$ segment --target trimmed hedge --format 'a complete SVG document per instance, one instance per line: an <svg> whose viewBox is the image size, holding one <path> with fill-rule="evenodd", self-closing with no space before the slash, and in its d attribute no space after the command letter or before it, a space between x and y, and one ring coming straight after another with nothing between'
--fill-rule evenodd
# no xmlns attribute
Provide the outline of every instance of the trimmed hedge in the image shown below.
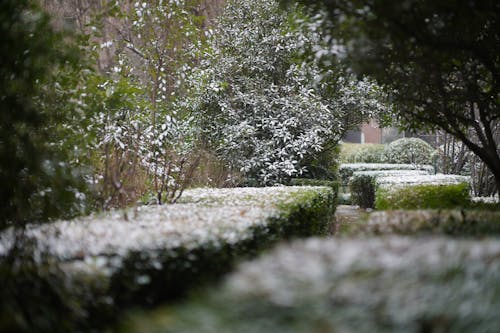
<svg viewBox="0 0 500 333"><path fill-rule="evenodd" d="M374 208L375 194L377 187L377 179L381 177L386 177L393 176L400 177L405 176L413 178L422 175L428 175L428 170L377 170L373 171L355 171L349 182L349 187L353 204L358 205L362 208Z"/></svg>
<svg viewBox="0 0 500 333"><path fill-rule="evenodd" d="M355 172L350 181L350 186L352 202L363 208L390 209L400 209L404 208L408 209L425 208L451 208L459 206L468 207L470 202L468 177L452 175L420 175L418 170L412 171L388 171L384 171Z"/></svg>
<svg viewBox="0 0 500 333"><path fill-rule="evenodd" d="M399 164L370 163L348 163L346 164L341 164L339 168L340 186L347 187L350 179L355 172L366 171L373 171L396 170L400 171L407 170L419 170L429 174L434 174L434 167L430 165Z"/></svg>
<svg viewBox="0 0 500 333"><path fill-rule="evenodd" d="M264 333L289 332L299 333L320 332L500 332L500 292L500 240L490 239L481 241L453 239L445 237L393 237L385 237L338 239L310 239L280 246L267 255L242 265L218 288L192 298L182 305L158 310L151 314L138 315L124 326L124 332L163 333L255 332Z"/></svg>
<svg viewBox="0 0 500 333"><path fill-rule="evenodd" d="M371 214L367 222L361 229L361 233L378 235L385 234L398 234L405 235L428 234L442 234L465 237L490 236L500 236L500 211L488 211L472 210L468 210L418 210L414 211L402 210L375 212Z"/></svg>
<svg viewBox="0 0 500 333"><path fill-rule="evenodd" d="M462 184L422 185L417 185L390 189L382 188L378 188L376 192L374 206L377 210L400 209L422 209L466 207L470 205L469 184L461 183Z"/></svg>
<svg viewBox="0 0 500 333"><path fill-rule="evenodd" d="M196 287L213 280L229 270L237 259L251 257L278 240L295 237L327 234L334 209L335 194L331 188L321 187L273 187L275 188L211 189L186 191L182 203L166 206L141 207L139 211L119 211L71 222L60 222L28 229L23 238L29 246L15 246L13 229L1 234L0 251L0 282L2 286L0 310L0 331L52 332L65 331L98 331L111 324L124 309L130 306L155 304L160 301L173 300L183 295L189 288ZM54 295L46 299L56 302L46 303L41 295Z"/></svg>

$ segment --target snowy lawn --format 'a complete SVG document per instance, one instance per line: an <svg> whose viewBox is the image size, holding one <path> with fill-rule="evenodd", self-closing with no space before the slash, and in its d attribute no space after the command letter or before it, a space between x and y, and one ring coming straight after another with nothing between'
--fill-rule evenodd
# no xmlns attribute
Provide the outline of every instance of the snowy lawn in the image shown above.
<svg viewBox="0 0 500 333"><path fill-rule="evenodd" d="M42 286L55 285L51 279L56 278L58 291L67 302L77 302L82 315L75 315L85 329L103 324L91 314L104 317L123 306L131 304L148 304L177 297L189 288L210 280L228 271L238 258L251 256L278 240L298 236L309 236L326 232L334 210L334 191L327 187L270 187L266 188L201 189L188 190L178 204L159 206L144 206L133 209L110 212L70 221L61 221L39 226L29 226L25 233L36 245L22 247L21 253L35 262L33 279L48 282ZM6 255L13 242L13 233L11 229L0 235L0 264L8 265L9 259ZM16 270L9 272L13 276L0 276L4 285L11 285L16 288ZM52 273L47 275L43 269L48 264ZM9 258L14 260L18 254L14 253ZM25 273L20 267L18 272Z"/></svg>
<svg viewBox="0 0 500 333"><path fill-rule="evenodd" d="M500 239L476 240L459 240L445 237L413 238L392 236L379 238L341 239L310 239L279 247L268 255L244 264L218 289L194 298L182 306L156 311L154 316L139 317L124 327L126 332L228 332L419 332L500 332Z"/></svg>

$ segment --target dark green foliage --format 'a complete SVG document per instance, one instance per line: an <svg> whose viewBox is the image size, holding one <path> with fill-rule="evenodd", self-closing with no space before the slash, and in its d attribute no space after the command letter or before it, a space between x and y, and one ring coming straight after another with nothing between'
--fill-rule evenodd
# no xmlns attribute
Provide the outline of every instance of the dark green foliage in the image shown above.
<svg viewBox="0 0 500 333"><path fill-rule="evenodd" d="M500 57L500 3L496 0L471 1L463 0L380 1L376 0L301 0L304 4L315 5L326 10L332 20L330 31L334 41L342 43L346 48L346 59L359 75L369 75L388 88L392 96L392 101L399 109L395 117L406 129L443 130L459 139L487 165L494 175L496 184L500 188L500 159L498 147L500 142ZM386 115L393 120L393 115Z"/></svg>
<svg viewBox="0 0 500 333"><path fill-rule="evenodd" d="M11 223L17 224L46 220L52 217L73 215L80 209L75 203L82 185L75 182L75 177L64 162L64 153L53 147L51 124L60 120L57 109L46 107L44 113L36 102L42 91L42 85L49 82L48 78L56 66L69 62L72 48L64 45L62 37L52 30L47 16L40 11L32 1L24 0L3 0L0 5L0 60L0 203L0 229Z"/></svg>
<svg viewBox="0 0 500 333"><path fill-rule="evenodd" d="M378 212L372 214L367 223L362 226L357 232L370 235L393 234L411 235L422 234L443 234L464 237L481 237L496 236L500 235L500 212L496 211L481 211L468 209L466 210L429 210L407 211L401 210L396 211Z"/></svg>
<svg viewBox="0 0 500 333"><path fill-rule="evenodd" d="M375 199L375 176L367 175L357 175L352 177L349 183L349 186L351 194L351 202L356 205L358 205L362 208L373 208Z"/></svg>
<svg viewBox="0 0 500 333"><path fill-rule="evenodd" d="M0 258L0 310L0 332L69 332L74 331L74 325L85 313L79 298L86 294L85 286L78 286L78 289L73 289L67 280L64 272L59 268L54 259L36 251L35 241L28 239L19 232L15 247L8 253Z"/></svg>
<svg viewBox="0 0 500 333"><path fill-rule="evenodd" d="M376 191L375 208L379 210L396 209L421 209L444 208L466 207L470 204L469 185L465 183L460 184L440 185L419 185L393 189L379 189Z"/></svg>

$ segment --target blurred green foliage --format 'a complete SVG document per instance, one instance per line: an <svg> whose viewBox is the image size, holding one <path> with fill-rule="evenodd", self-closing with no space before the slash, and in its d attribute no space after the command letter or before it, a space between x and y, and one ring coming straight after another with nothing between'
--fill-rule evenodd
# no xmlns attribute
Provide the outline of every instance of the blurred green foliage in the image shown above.
<svg viewBox="0 0 500 333"><path fill-rule="evenodd" d="M51 27L48 16L41 11L33 1L25 0L5 0L0 3L0 60L0 185L0 228L13 224L43 221L56 217L67 217L80 213L85 195L83 191L84 185L80 177L71 170L66 162L67 152L56 143L60 138L61 122L66 118L64 100L57 101L53 94L59 84L56 79L59 70L76 66L78 50L71 45L62 33L56 32Z"/></svg>

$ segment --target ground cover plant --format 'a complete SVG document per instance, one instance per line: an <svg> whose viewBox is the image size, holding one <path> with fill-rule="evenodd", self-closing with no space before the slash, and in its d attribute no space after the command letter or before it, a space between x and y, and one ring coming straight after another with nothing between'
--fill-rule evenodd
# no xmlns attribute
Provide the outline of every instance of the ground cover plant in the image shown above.
<svg viewBox="0 0 500 333"><path fill-rule="evenodd" d="M91 330L108 325L125 306L150 305L162 300L171 300L181 295L190 287L199 285L225 273L239 257L249 257L278 240L326 233L334 208L334 191L327 187L274 187L270 188L206 189L187 191L182 203L165 206L145 206L134 209L110 212L78 220L56 222L40 226L29 226L25 231L21 242L15 239L16 234L12 228L1 234L0 251L0 264L2 287L0 326L3 330L45 331L74 330ZM46 304L43 299L43 293L54 296L56 305Z"/></svg>
<svg viewBox="0 0 500 333"><path fill-rule="evenodd" d="M218 289L192 299L180 307L163 309L150 316L138 317L130 324L124 326L124 332L312 332L324 331L391 332L397 331L414 332L443 330L464 332L493 331L500 329L500 322L497 316L500 306L499 288L500 268L497 258L500 253L499 239L475 240L448 239L444 237L416 238L392 236L368 239L310 239L279 247L268 255L242 265Z"/></svg>

